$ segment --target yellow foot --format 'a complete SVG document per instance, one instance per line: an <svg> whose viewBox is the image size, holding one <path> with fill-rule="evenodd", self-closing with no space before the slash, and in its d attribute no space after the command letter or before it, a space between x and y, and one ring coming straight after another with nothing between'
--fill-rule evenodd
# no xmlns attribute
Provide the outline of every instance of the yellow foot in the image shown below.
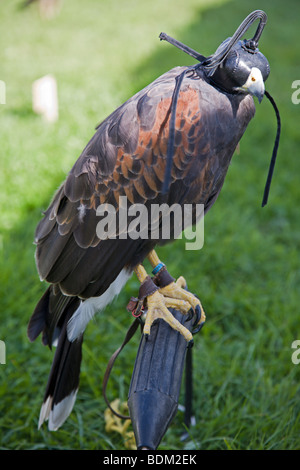
<svg viewBox="0 0 300 470"><path fill-rule="evenodd" d="M167 308L174 308L181 311L182 313L187 314L191 307L190 303L184 300L175 298L170 298L163 295L157 290L154 294L147 296L147 311L145 323L143 331L145 335L149 335L151 327L154 321L161 318L165 321L174 329L178 331L183 335L187 342L192 345L193 339L192 333L177 320Z"/></svg>
<svg viewBox="0 0 300 470"><path fill-rule="evenodd" d="M189 309L191 308L196 314L198 318L196 320L196 326L204 323L206 318L205 313L202 307L200 300L193 294L185 290L187 284L184 278L182 276L177 279L177 281L170 284L164 287L159 289L159 293L160 293L166 298L179 299L189 304ZM182 311L180 307L178 309Z"/></svg>
<svg viewBox="0 0 300 470"><path fill-rule="evenodd" d="M177 320L168 309L173 308L188 316L189 320L195 313L196 317L194 324L197 328L193 331L194 335L201 327L205 320L205 314L198 298L189 292L185 290L186 284L185 278L181 277L175 282L171 281L169 284L165 281L165 287L157 288L153 282L155 289L151 293L143 296L140 289L141 300L147 299L147 309L146 318L144 326L144 335L150 335L151 326L156 319L162 319L168 323L172 328L180 332L184 337L191 347L193 343L193 334ZM142 265L138 265L135 269L136 274L141 284L141 289L150 279ZM153 250L149 256L150 262L154 268L160 263L156 254Z"/></svg>

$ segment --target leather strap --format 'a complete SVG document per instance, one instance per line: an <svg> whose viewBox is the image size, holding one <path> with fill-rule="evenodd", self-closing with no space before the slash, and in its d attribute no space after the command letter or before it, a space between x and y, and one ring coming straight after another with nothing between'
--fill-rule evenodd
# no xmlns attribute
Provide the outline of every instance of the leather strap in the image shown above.
<svg viewBox="0 0 300 470"><path fill-rule="evenodd" d="M143 282L141 283L139 291L139 300L143 301L145 298L152 294L160 288L155 284L150 276L147 276Z"/></svg>
<svg viewBox="0 0 300 470"><path fill-rule="evenodd" d="M166 268L166 266L163 266L155 276L154 275L153 281L155 284L161 288L165 287L175 281L175 280L169 273Z"/></svg>
<svg viewBox="0 0 300 470"><path fill-rule="evenodd" d="M132 297L131 298L127 306L127 310L132 313L133 317L139 317L141 314L143 310L146 298L151 295L159 289L159 288L153 281L150 276L147 276L141 285L140 284L139 294L138 298Z"/></svg>
<svg viewBox="0 0 300 470"><path fill-rule="evenodd" d="M112 407L108 399L106 394L106 390L111 371L116 360L119 354L125 346L128 343L135 333L137 329L140 324L139 318L136 318L129 328L122 344L118 349L114 352L109 361L104 375L102 387L102 392L106 403L109 409L117 416L122 419L130 419L130 416L120 414L115 410Z"/></svg>

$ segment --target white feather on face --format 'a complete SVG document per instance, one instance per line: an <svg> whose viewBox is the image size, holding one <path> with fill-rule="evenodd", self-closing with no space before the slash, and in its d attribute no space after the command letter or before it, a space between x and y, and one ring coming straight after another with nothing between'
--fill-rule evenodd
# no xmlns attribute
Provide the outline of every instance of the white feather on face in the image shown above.
<svg viewBox="0 0 300 470"><path fill-rule="evenodd" d="M245 83L241 88L241 90L243 90L257 97L259 101L260 103L264 95L265 89L263 77L261 72L258 68L254 67L251 70L246 82Z"/></svg>
<svg viewBox="0 0 300 470"><path fill-rule="evenodd" d="M67 331L69 341L73 342L77 338L83 333L88 323L94 316L98 312L104 309L112 301L115 296L119 294L126 283L131 276L133 272L123 269L116 278L102 295L98 297L93 297L81 302L81 303L68 322Z"/></svg>

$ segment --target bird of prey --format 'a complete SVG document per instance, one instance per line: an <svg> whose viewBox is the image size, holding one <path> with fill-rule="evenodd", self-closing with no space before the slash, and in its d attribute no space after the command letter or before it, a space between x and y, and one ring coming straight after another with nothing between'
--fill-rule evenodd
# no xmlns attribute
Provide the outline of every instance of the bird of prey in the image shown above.
<svg viewBox="0 0 300 470"><path fill-rule="evenodd" d="M143 333L149 336L154 319L162 318L183 335L189 344L193 339L192 333L174 319L168 308L176 308L187 314L194 311L197 325L203 324L205 316L199 299L185 289L185 280L181 277L176 281L171 277L155 251L155 247L165 241L160 239L122 237L98 238L96 229L98 221L97 207L108 204L118 209L121 196L127 198L128 205L141 204L150 209L153 204L203 204L205 213L213 206L220 192L233 154L255 112L254 97L261 101L265 92L264 84L269 74L269 62L258 49L258 41L266 21L266 14L259 9L248 16L233 36L222 43L213 55L206 58L178 42L172 41L199 60L196 65L177 67L165 73L125 102L101 123L57 192L36 229L36 265L41 279L48 282L49 286L37 305L28 325L28 337L33 342L41 332L43 344L56 349L40 414L39 427L46 419L50 430L57 430L69 415L73 407L78 389L83 337L87 323L98 312L103 310L121 290L134 271L141 284L139 299L147 308ZM257 18L260 23L252 40L240 40L246 30ZM154 279L149 276L142 264L147 257L153 268ZM160 39L172 39L163 34Z"/></svg>

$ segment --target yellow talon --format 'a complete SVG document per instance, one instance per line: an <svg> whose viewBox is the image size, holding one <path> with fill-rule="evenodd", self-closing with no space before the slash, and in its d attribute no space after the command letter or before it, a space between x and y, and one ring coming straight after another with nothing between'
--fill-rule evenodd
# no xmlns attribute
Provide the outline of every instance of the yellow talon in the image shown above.
<svg viewBox="0 0 300 470"><path fill-rule="evenodd" d="M183 335L187 342L192 341L193 337L190 331L186 328L177 320L175 318L168 309L168 307L172 307L175 305L173 299L167 299L157 291L155 293L147 297L147 304L148 308L144 328L144 334L149 336L151 327L154 321L161 318L165 320L172 328L178 331ZM188 311L190 307L186 302L185 309Z"/></svg>
<svg viewBox="0 0 300 470"><path fill-rule="evenodd" d="M197 305L199 305L201 314L198 324L204 322L206 318L205 313L201 304L200 300L191 293L185 290L186 285L187 285L185 280L182 276L177 279L177 281L172 283L165 287L159 289L159 292L165 296L175 299L180 299L188 303L190 307L194 310L196 309Z"/></svg>
<svg viewBox="0 0 300 470"><path fill-rule="evenodd" d="M186 288L187 284L185 278L182 276L181 276L177 279L176 284L177 286L182 288Z"/></svg>
<svg viewBox="0 0 300 470"><path fill-rule="evenodd" d="M192 342L193 338L192 333L177 320L175 318L168 309L173 308L178 310L187 315L191 309L197 313L199 318L197 325L199 325L205 321L205 314L199 299L185 289L186 287L186 281L181 275L176 282L172 282L168 285L157 290L153 293L147 296L147 311L144 329L144 334L149 336L151 327L154 321L161 318L169 324L174 329L178 331L183 335L187 342ZM143 283L148 276L147 272L142 265L138 265L135 269L136 274L140 282ZM153 268L155 267L161 262L154 250L147 256Z"/></svg>

